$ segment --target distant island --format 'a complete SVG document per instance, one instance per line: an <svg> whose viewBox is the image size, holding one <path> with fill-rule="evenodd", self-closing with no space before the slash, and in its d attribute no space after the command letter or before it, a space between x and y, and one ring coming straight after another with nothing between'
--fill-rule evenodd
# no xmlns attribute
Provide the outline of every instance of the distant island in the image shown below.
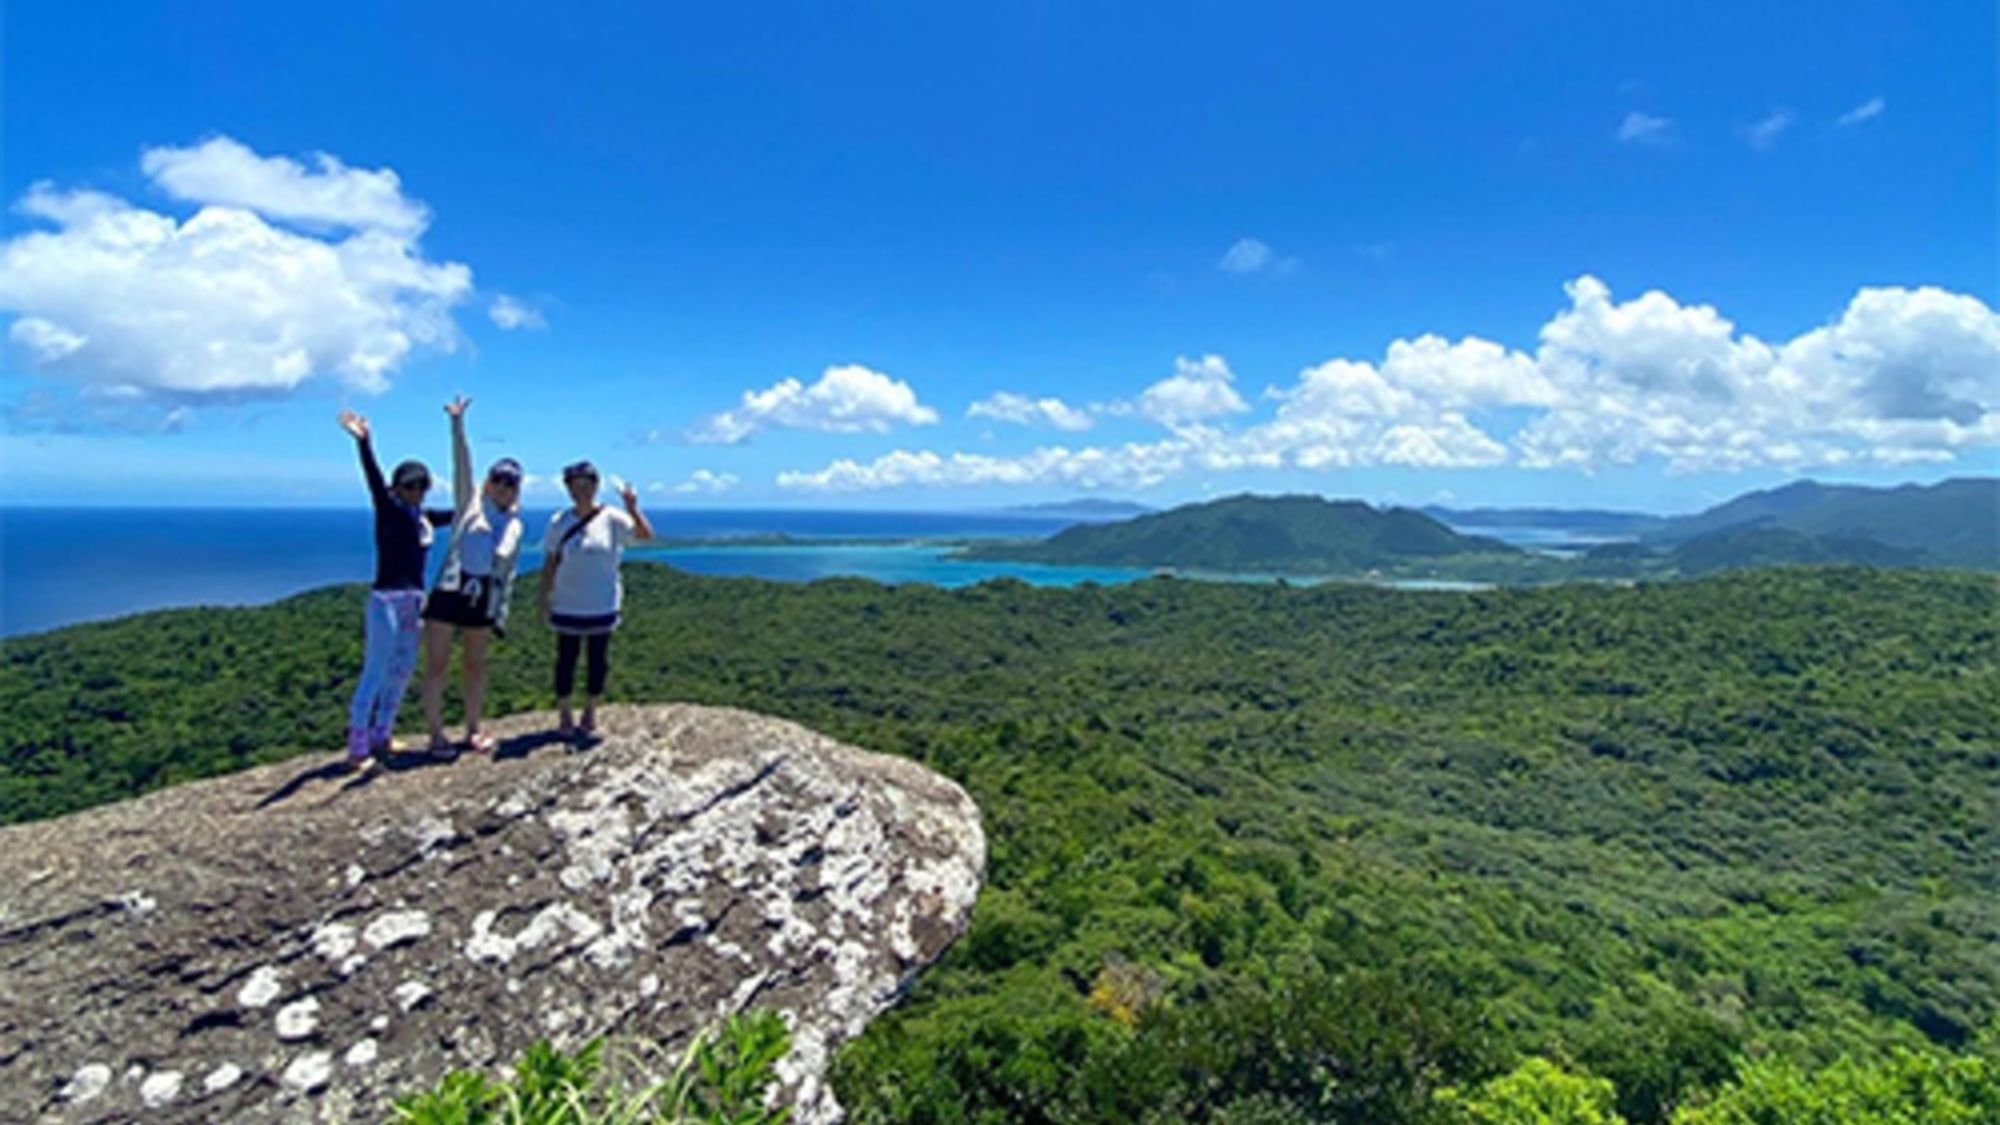
<svg viewBox="0 0 2000 1125"><path fill-rule="evenodd" d="M1371 579L1436 579L1527 584L1580 579L1621 580L1696 577L1744 567L1796 564L1858 564L1878 567L2000 569L2000 478L1960 478L1929 485L1875 488L1802 482L1741 496L1694 515L1671 517L1603 511L1377 508L1357 500L1328 500L1314 495L1242 496L1192 504L1113 523L1070 527L1043 540L973 544L954 557L1070 565L1142 567L1181 571ZM1468 530L1472 528L1551 527L1624 538L1572 557L1529 551Z"/></svg>
<svg viewBox="0 0 2000 1125"><path fill-rule="evenodd" d="M1380 510L1360 501L1332 501L1308 495L1267 496L1241 495L1154 513L1116 523L1070 527L1044 540L978 544L962 549L956 557L1073 565L1144 567L1213 572L1311 576L1331 575L1449 578L1484 581L1531 577L1541 559L1496 539L1462 534L1419 512L1401 508Z"/></svg>
<svg viewBox="0 0 2000 1125"><path fill-rule="evenodd" d="M1096 498L1077 499L1011 506L998 510L1007 514L1064 517L1092 520L1104 520L1123 519L1148 514L1157 509L1135 502Z"/></svg>

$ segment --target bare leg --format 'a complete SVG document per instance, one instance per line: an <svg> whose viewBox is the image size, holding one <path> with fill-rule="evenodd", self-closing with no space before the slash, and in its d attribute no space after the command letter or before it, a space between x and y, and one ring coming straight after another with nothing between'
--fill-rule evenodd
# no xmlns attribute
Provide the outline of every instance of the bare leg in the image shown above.
<svg viewBox="0 0 2000 1125"><path fill-rule="evenodd" d="M463 661L464 665L464 694L467 740L473 750L482 751L490 748L479 732L487 686L487 654L492 632L486 628L467 628L464 633Z"/></svg>
<svg viewBox="0 0 2000 1125"><path fill-rule="evenodd" d="M446 743L442 713L443 697L455 627L439 621L426 621L423 638L425 651L425 672L423 690L424 709L433 749Z"/></svg>

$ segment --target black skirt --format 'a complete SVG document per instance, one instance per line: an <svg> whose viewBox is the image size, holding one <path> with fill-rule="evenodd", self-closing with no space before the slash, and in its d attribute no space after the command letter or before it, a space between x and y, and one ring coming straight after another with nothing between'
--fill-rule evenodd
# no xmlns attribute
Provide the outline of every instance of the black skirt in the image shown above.
<svg viewBox="0 0 2000 1125"><path fill-rule="evenodd" d="M485 599L471 597L464 591L438 588L429 593L422 612L423 619L465 628L491 628L496 622L487 610Z"/></svg>

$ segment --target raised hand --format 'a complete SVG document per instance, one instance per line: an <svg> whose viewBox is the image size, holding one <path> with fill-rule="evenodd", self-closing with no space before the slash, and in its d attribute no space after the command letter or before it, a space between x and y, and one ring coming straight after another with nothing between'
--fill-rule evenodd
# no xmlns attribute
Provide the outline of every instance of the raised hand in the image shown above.
<svg viewBox="0 0 2000 1125"><path fill-rule="evenodd" d="M628 482L621 484L620 495L625 506L629 509L636 508L638 501L638 494L634 486Z"/></svg>
<svg viewBox="0 0 2000 1125"><path fill-rule="evenodd" d="M472 403L469 397L459 395L454 398L452 402L446 404L444 409L448 416L456 420L461 418Z"/></svg>
<svg viewBox="0 0 2000 1125"><path fill-rule="evenodd" d="M338 419L340 426L354 438L358 441L367 440L370 434L369 425L366 418L349 409L345 409L340 412Z"/></svg>

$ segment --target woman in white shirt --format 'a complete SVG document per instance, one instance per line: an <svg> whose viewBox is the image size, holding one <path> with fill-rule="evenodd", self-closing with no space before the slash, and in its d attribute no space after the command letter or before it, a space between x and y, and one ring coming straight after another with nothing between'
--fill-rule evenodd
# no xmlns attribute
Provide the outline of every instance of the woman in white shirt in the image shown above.
<svg viewBox="0 0 2000 1125"><path fill-rule="evenodd" d="M620 622L623 588L619 570L623 549L630 541L653 538L653 529L639 508L637 494L628 484L622 489L623 513L597 503L600 476L588 460L565 467L563 480L574 505L554 515L543 541L544 561L541 580L541 604L558 638L555 687L560 715L559 733L566 738L595 733L595 711L607 684L609 638ZM580 726L574 722L571 707L578 658L587 649L586 701Z"/></svg>
<svg viewBox="0 0 2000 1125"><path fill-rule="evenodd" d="M462 633L466 746L477 753L493 749L492 739L480 732L487 677L486 655L492 634L504 634L508 597L524 532L518 506L523 469L513 458L503 458L490 468L483 485L475 494L473 462L463 417L471 401L461 396L445 407L451 421L454 456L453 479L456 514L445 564L424 605L425 676L423 694L432 754L443 757L456 752L443 731L442 702L453 639Z"/></svg>

